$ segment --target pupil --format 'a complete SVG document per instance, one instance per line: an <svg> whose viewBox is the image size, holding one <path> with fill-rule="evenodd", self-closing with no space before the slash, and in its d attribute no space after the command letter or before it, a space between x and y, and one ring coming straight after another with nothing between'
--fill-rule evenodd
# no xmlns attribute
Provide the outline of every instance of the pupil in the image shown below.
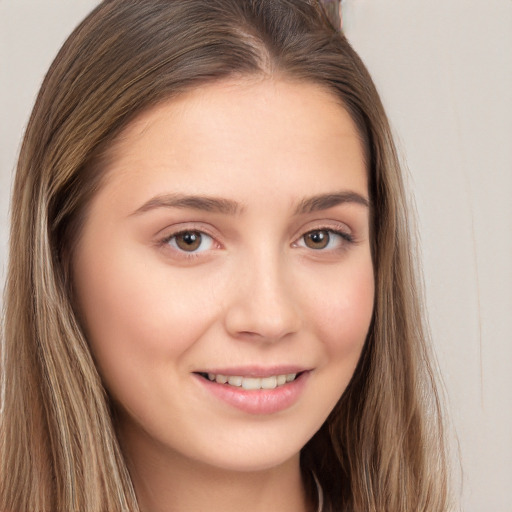
<svg viewBox="0 0 512 512"><path fill-rule="evenodd" d="M176 243L180 249L187 251L194 251L200 247L201 241L201 234L196 232L184 232L176 237Z"/></svg>
<svg viewBox="0 0 512 512"><path fill-rule="evenodd" d="M323 249L328 245L329 241L329 235L327 231L315 231L306 235L306 245L313 249Z"/></svg>
<svg viewBox="0 0 512 512"><path fill-rule="evenodd" d="M185 233L182 237L185 244L190 245L191 245L195 244L198 238L197 234L193 233Z"/></svg>

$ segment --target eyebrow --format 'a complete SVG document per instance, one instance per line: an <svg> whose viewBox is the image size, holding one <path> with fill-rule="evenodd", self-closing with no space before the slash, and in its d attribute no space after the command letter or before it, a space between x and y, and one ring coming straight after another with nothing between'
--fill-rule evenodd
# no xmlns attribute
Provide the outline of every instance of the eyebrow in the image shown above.
<svg viewBox="0 0 512 512"><path fill-rule="evenodd" d="M202 196L175 194L165 194L154 197L145 203L132 214L136 215L156 209L163 208L194 209L209 212L234 215L240 213L242 207L236 202L231 200L220 198L206 196Z"/></svg>
<svg viewBox="0 0 512 512"><path fill-rule="evenodd" d="M231 215L237 215L243 211L244 207L235 201L227 199L207 196L195 195L171 194L165 194L156 196L149 200L131 214L136 215L161 208L191 209L215 213ZM342 191L344 192L321 194L302 199L295 210L295 215L301 215L328 209L339 205L348 203L357 204L368 208L370 204L368 199L358 193L350 191Z"/></svg>
<svg viewBox="0 0 512 512"><path fill-rule="evenodd" d="M297 215L306 214L328 209L339 205L348 203L357 204L369 208L370 204L369 200L363 196L355 192L349 191L344 191L342 192L325 194L321 194L308 198L303 199L298 206L295 213Z"/></svg>

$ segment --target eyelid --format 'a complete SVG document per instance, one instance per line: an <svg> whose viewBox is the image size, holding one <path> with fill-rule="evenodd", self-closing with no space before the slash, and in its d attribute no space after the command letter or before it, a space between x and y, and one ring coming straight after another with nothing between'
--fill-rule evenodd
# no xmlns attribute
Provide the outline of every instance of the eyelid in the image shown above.
<svg viewBox="0 0 512 512"><path fill-rule="evenodd" d="M309 233L316 231L328 231L336 233L349 237L353 239L354 237L353 229L352 229L345 223L339 221L333 220L320 220L318 221L309 222L296 231L294 238L296 240Z"/></svg>
<svg viewBox="0 0 512 512"><path fill-rule="evenodd" d="M185 222L175 225L167 227L159 232L164 232L165 236L159 236L155 244L162 249L171 252L178 258L189 259L199 257L205 257L210 250L222 249L224 247L216 230L201 222L197 223L192 222L188 223ZM319 253L340 251L347 248L347 245L356 243L352 230L347 224L337 221L326 220L322 222L312 222L305 225L295 235L292 247L299 247ZM196 232L206 236L212 239L212 247L204 250L186 252L178 247L171 246L169 243L173 238L185 232ZM299 243L306 235L316 231L326 231L342 238L342 242L335 248L313 249Z"/></svg>
<svg viewBox="0 0 512 512"><path fill-rule="evenodd" d="M319 255L323 253L333 253L343 251L356 242L352 229L346 224L338 221L330 220L323 220L309 223L302 227L299 233L294 237L294 241L292 247L303 249ZM335 236L340 238L336 247L313 248L306 245L304 239L307 235L319 231L324 231L329 233L331 237ZM329 240L328 245L332 245L332 240Z"/></svg>
<svg viewBox="0 0 512 512"><path fill-rule="evenodd" d="M354 242L352 236L346 232L332 229L324 229L320 228L307 231L302 235L299 238L295 243L297 246L312 250L316 252L329 251L338 250L343 248L346 244L350 244ZM334 235L342 240L341 245L343 247L330 248L326 247L324 248L314 249L305 245L304 238L309 234L322 231L329 233L330 238ZM329 243L332 241L330 239Z"/></svg>
<svg viewBox="0 0 512 512"><path fill-rule="evenodd" d="M165 236L159 236L156 241L156 245L163 250L171 251L180 258L190 258L204 256L203 253L212 250L223 248L222 244L219 240L219 236L202 223L197 224L193 223L184 223L167 227L159 232L164 232ZM169 244L170 241L177 236L187 232L195 232L212 239L212 248L206 249L203 251L194 251L188 252Z"/></svg>
<svg viewBox="0 0 512 512"><path fill-rule="evenodd" d="M213 237L212 237L206 233L193 230L184 230L186 231L181 231L172 235L168 238L166 243L175 250L179 253L188 254L199 254L208 250L212 248L214 241ZM188 251L183 249L178 246L177 238L182 235L187 233L196 233L200 235L201 239L201 244L199 248L195 250ZM209 240L208 247L202 248L201 247L207 239ZM174 243L170 242L174 241Z"/></svg>
<svg viewBox="0 0 512 512"><path fill-rule="evenodd" d="M166 239L169 239L181 233L188 232L196 232L210 236L220 244L220 236L216 229L204 222L182 222L167 226L156 233L155 237L158 243Z"/></svg>

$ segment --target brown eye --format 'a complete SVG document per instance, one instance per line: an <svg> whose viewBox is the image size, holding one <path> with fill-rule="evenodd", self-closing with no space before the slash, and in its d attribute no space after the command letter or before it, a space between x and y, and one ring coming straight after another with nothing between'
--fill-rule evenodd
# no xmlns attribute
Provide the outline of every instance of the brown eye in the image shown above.
<svg viewBox="0 0 512 512"><path fill-rule="evenodd" d="M330 240L330 235L329 231L325 230L319 230L313 231L308 233L304 235L304 242L307 247L311 249L322 249L326 248L329 244Z"/></svg>
<svg viewBox="0 0 512 512"><path fill-rule="evenodd" d="M200 232L191 231L187 231L178 234L173 237L175 241L176 246L180 249L184 251L191 252L197 251L201 245L203 237Z"/></svg>

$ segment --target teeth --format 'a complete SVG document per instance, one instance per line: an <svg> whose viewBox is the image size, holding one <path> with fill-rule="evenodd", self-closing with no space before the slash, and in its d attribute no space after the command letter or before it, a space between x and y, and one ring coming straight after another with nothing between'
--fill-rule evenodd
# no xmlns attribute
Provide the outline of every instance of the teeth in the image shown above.
<svg viewBox="0 0 512 512"><path fill-rule="evenodd" d="M287 382L286 375L279 375L276 379L277 383L276 381L277 386L280 386L286 383Z"/></svg>
<svg viewBox="0 0 512 512"><path fill-rule="evenodd" d="M239 376L230 376L228 379L228 383L233 386L239 387L242 386L243 382L243 378Z"/></svg>
<svg viewBox="0 0 512 512"><path fill-rule="evenodd" d="M285 385L287 383L294 381L297 375L296 373L259 378L238 376L229 376L218 374L208 373L207 376L210 381L214 381L220 384L228 384L237 387L241 387L246 390L273 389L277 387Z"/></svg>
<svg viewBox="0 0 512 512"><path fill-rule="evenodd" d="M272 377L264 378L261 379L261 388L264 389L274 389L277 385L277 377L273 376Z"/></svg>
<svg viewBox="0 0 512 512"><path fill-rule="evenodd" d="M261 379L259 378L243 378L242 381L242 388L248 390L254 390L261 389Z"/></svg>

